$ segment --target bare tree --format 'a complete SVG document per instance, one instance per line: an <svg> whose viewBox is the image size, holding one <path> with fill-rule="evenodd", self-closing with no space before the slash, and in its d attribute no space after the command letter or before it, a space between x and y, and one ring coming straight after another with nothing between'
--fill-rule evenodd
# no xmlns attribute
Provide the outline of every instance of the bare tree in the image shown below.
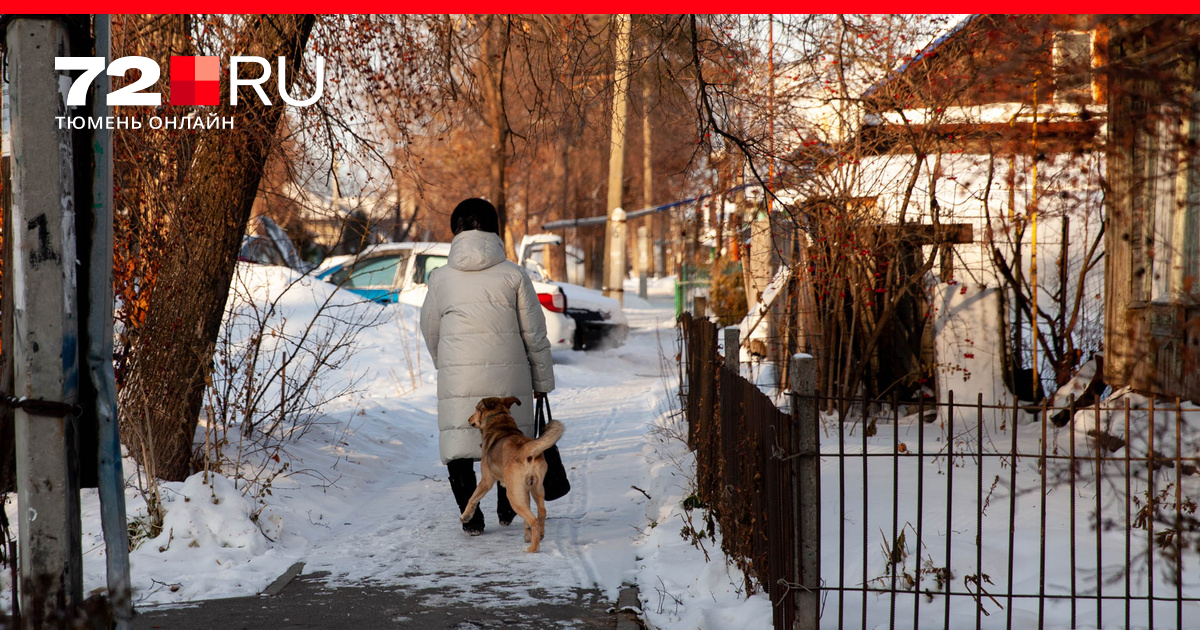
<svg viewBox="0 0 1200 630"><path fill-rule="evenodd" d="M190 159L174 165L185 173L175 184L176 200L168 209L166 220L170 222L157 273L146 306L145 319L136 331L136 343L126 366L120 404L127 442L133 454L156 475L167 480L181 480L191 473L192 447L205 385L238 251L267 158L276 141L275 132L283 112L283 103L267 105L252 97L235 108L228 105L217 106L216 113L234 120L234 129L199 139L191 149ZM315 19L311 16L262 16L233 21L227 25L228 43L224 49L270 58L285 57L289 60L288 78L294 82Z"/></svg>

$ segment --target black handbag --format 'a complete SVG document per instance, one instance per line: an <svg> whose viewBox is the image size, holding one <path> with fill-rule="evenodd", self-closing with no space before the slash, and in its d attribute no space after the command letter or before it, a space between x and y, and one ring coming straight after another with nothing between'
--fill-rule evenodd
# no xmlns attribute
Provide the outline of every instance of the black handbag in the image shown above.
<svg viewBox="0 0 1200 630"><path fill-rule="evenodd" d="M570 490L570 486L558 447L554 445L542 453L547 465L547 471L543 481L545 500L552 501L565 496ZM541 436L548 422L553 420L548 399L544 397L537 400L536 411L535 438Z"/></svg>

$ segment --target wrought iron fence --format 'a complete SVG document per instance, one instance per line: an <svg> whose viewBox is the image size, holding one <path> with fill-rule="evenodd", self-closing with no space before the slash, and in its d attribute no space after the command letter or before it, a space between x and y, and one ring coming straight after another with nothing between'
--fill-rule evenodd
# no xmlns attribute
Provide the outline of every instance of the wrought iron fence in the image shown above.
<svg viewBox="0 0 1200 630"><path fill-rule="evenodd" d="M1068 399L1035 406L984 404L982 394L963 402L947 391L943 401L837 400L793 391L791 415L781 413L756 388L720 362L714 324L685 315L680 320L686 346L684 399L697 466L698 495L714 512L728 554L772 597L776 628L853 628L1200 627L1200 526L1196 501L1200 496L1200 407L1174 400L1169 406L1124 390L1084 405ZM804 446L807 427L819 427L819 453ZM819 612L804 608L818 594ZM819 574L819 583L805 575L805 570Z"/></svg>

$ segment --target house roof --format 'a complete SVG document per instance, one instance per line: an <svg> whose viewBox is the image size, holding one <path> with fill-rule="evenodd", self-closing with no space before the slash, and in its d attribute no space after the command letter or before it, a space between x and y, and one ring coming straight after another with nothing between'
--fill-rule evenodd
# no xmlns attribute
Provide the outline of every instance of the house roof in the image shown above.
<svg viewBox="0 0 1200 630"><path fill-rule="evenodd" d="M884 78L868 87L861 95L863 99L869 99L881 89L904 74L912 67L924 61L956 35L982 16L982 14L972 14L948 27L936 36L912 58L903 61L895 67Z"/></svg>
<svg viewBox="0 0 1200 630"><path fill-rule="evenodd" d="M937 36L911 59L905 60L862 93L863 105L868 113L928 110L940 113L963 107L976 108L1002 104L1027 105L1033 102L1073 106L1094 102L1078 95L1081 76L1062 72L1056 57L1060 35L1064 33L1091 33L1095 42L1101 42L1095 15L1086 14L1040 15L1001 15L977 14L964 18ZM1101 48L1091 50L1092 74L1107 52ZM1094 104L1104 105L1103 78L1099 83L1101 92ZM1059 98L1060 82L1067 85L1064 99Z"/></svg>

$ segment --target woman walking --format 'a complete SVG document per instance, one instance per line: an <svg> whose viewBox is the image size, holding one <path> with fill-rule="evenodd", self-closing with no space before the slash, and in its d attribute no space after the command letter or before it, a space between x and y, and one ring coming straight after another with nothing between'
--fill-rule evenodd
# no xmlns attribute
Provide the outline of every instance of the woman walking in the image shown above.
<svg viewBox="0 0 1200 630"><path fill-rule="evenodd" d="M429 289L421 310L421 331L438 372L438 415L440 455L449 472L450 484L461 514L477 484L474 463L481 458L481 432L467 423L480 398L514 396L521 402L510 410L520 429L531 437L534 431L533 401L554 389L553 365L544 316L532 282L523 269L506 259L496 209L486 200L474 198L460 202L451 215L453 239L447 265L433 271L428 281ZM504 492L497 492L497 515L501 525L510 525L515 515ZM485 528L482 508L462 528L470 535L480 535Z"/></svg>

